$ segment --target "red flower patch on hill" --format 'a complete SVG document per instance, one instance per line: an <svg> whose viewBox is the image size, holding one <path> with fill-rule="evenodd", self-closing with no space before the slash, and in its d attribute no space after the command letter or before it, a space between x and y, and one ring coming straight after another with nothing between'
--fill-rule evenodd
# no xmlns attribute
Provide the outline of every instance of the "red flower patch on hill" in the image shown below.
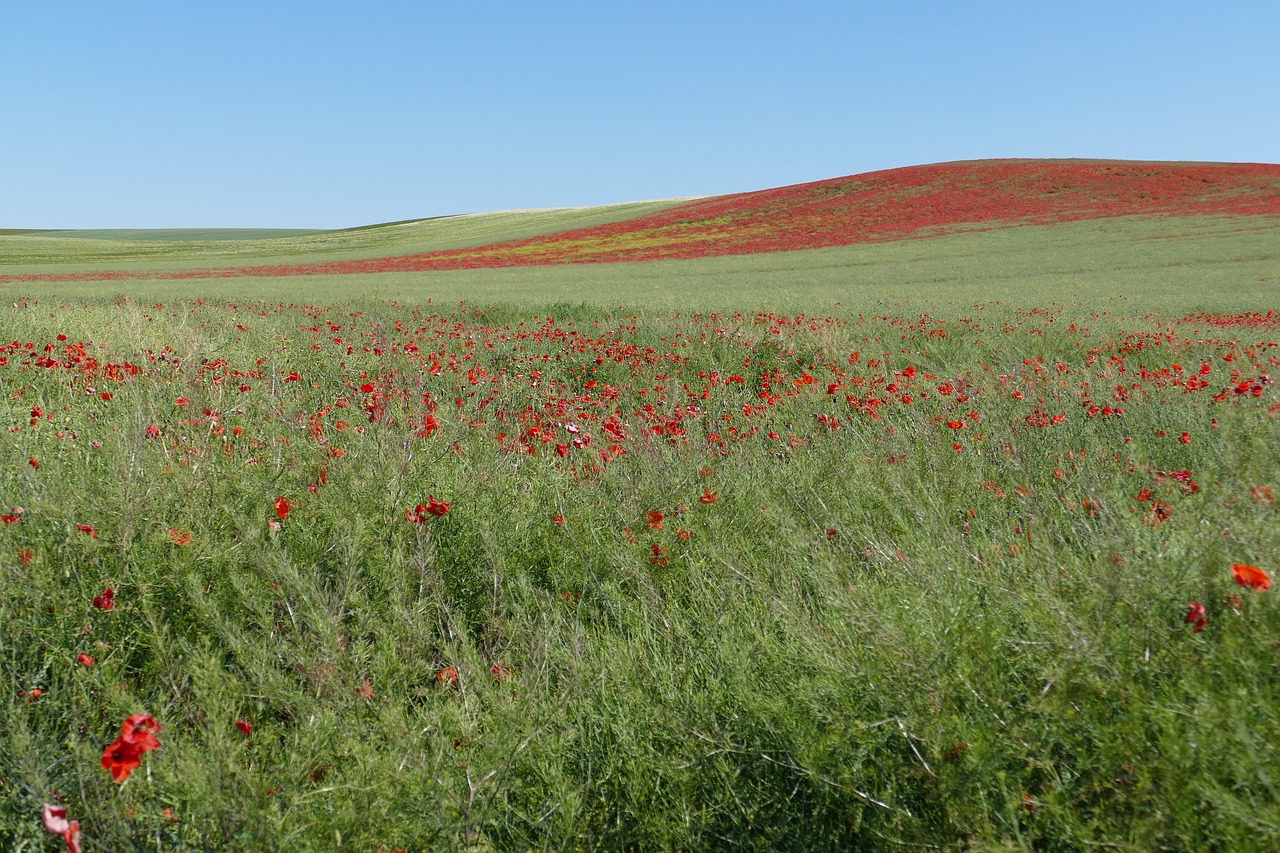
<svg viewBox="0 0 1280 853"><path fill-rule="evenodd" d="M213 268L166 272L119 271L2 275L0 282L126 279L192 279L395 272L680 259L800 250L940 235L957 230L1065 222L1125 216L1234 215L1280 215L1280 164L1257 164L1042 160L986 160L901 168L700 200L629 220L482 246L400 256L289 265Z"/></svg>

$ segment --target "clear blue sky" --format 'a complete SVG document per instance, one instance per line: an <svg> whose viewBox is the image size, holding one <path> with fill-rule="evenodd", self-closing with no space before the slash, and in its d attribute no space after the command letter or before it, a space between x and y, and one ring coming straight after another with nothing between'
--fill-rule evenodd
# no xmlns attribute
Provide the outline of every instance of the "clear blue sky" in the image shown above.
<svg viewBox="0 0 1280 853"><path fill-rule="evenodd" d="M905 165L988 157L1057 157L1280 162L1280 1L1059 2L946 0L931 2L542 2L361 2L0 0L0 228L231 227L338 227L461 212L580 205L751 190Z"/></svg>

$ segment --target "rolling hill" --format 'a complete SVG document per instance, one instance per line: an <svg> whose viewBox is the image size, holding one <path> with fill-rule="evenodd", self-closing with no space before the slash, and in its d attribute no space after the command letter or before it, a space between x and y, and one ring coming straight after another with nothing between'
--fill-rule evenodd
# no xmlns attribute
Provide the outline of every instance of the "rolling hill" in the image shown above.
<svg viewBox="0 0 1280 853"><path fill-rule="evenodd" d="M107 258L101 247L91 254L23 255L19 249L35 236L8 236L0 246L1 282L227 278L477 269L698 258L782 252L931 237L958 232L1125 217L1226 216L1280 217L1280 164L1257 164L1018 159L955 162L880 171L765 190L686 201L678 200L575 210L444 218L275 239L184 244L187 255L176 254L172 244L93 241L115 247L109 257L124 263L151 257L158 261L189 261L183 266L84 269L84 263ZM75 263L78 267L44 268L42 263ZM43 237L67 247L70 237Z"/></svg>

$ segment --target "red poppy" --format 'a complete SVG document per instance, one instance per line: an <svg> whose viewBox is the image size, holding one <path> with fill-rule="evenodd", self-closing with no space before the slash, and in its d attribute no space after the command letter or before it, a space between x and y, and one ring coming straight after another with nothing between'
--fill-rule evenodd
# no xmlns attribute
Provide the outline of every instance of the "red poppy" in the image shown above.
<svg viewBox="0 0 1280 853"><path fill-rule="evenodd" d="M102 753L101 767L110 770L113 780L118 783L125 781L133 770L140 765L142 753L159 748L160 744L153 734L161 729L160 724L148 713L139 713L127 718L117 739L107 746Z"/></svg>
<svg viewBox="0 0 1280 853"><path fill-rule="evenodd" d="M274 502L273 506L276 514L280 520L286 520L293 505L284 497L278 497Z"/></svg>
<svg viewBox="0 0 1280 853"><path fill-rule="evenodd" d="M29 457L29 464L32 468L37 470L41 467L39 461L33 456Z"/></svg>
<svg viewBox="0 0 1280 853"><path fill-rule="evenodd" d="M82 523L77 523L75 528L79 531L92 538L96 539L98 535L95 529L90 525Z"/></svg>
<svg viewBox="0 0 1280 853"><path fill-rule="evenodd" d="M1255 566L1237 563L1231 565L1231 571L1236 582L1242 586L1250 588L1258 592L1263 592L1271 587L1271 579L1266 572Z"/></svg>
<svg viewBox="0 0 1280 853"><path fill-rule="evenodd" d="M148 425L146 429L146 434L148 438L157 438L160 434L160 430L158 426L154 425Z"/></svg>
<svg viewBox="0 0 1280 853"><path fill-rule="evenodd" d="M555 513L553 516L553 522L558 526L563 526L565 522L564 516L560 513Z"/></svg>
<svg viewBox="0 0 1280 853"><path fill-rule="evenodd" d="M426 507L426 512L431 515L437 517L442 517L449 512L449 503L436 500L433 495L429 495L428 503Z"/></svg>
<svg viewBox="0 0 1280 853"><path fill-rule="evenodd" d="M19 563L24 566L29 565L32 560L34 555L32 551L28 549L20 549L18 552Z"/></svg>
<svg viewBox="0 0 1280 853"><path fill-rule="evenodd" d="M1200 603L1196 601L1189 602L1189 610L1184 620L1185 623L1193 626L1192 633L1198 633L1203 630L1207 623L1206 612L1204 606Z"/></svg>
<svg viewBox="0 0 1280 853"><path fill-rule="evenodd" d="M114 606L114 592L113 588L106 588L103 592L93 598L92 603L95 608L105 611L113 610Z"/></svg>
<svg viewBox="0 0 1280 853"><path fill-rule="evenodd" d="M184 407L188 405L189 403L188 399L184 396L180 396L175 399L175 406Z"/></svg>
<svg viewBox="0 0 1280 853"><path fill-rule="evenodd" d="M93 666L95 662L95 659L87 654L82 652L77 655L77 662L87 668Z"/></svg>
<svg viewBox="0 0 1280 853"><path fill-rule="evenodd" d="M81 852L79 825L78 820L67 821L65 807L43 804L42 815L44 829L49 833L62 836L70 853L77 853Z"/></svg>
<svg viewBox="0 0 1280 853"><path fill-rule="evenodd" d="M183 546L190 544L193 540L191 532L185 530L169 529L168 533L174 545Z"/></svg>
<svg viewBox="0 0 1280 853"><path fill-rule="evenodd" d="M662 522L665 516L659 510L649 510L646 516L648 529L659 530L664 529Z"/></svg>
<svg viewBox="0 0 1280 853"><path fill-rule="evenodd" d="M240 720L235 720L234 725L245 737L249 736L251 732L251 725L248 721Z"/></svg>
<svg viewBox="0 0 1280 853"><path fill-rule="evenodd" d="M447 665L438 671L436 678L437 683L444 684L458 684L459 674L455 666L451 665Z"/></svg>
<svg viewBox="0 0 1280 853"><path fill-rule="evenodd" d="M701 503L708 504L715 503L718 498L718 492L711 492L708 488L704 488L704 492L699 499Z"/></svg>

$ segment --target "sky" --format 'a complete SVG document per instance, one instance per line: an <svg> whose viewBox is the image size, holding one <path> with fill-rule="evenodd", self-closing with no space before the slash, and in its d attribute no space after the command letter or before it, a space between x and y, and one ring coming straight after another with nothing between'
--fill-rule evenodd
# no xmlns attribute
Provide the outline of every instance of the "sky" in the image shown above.
<svg viewBox="0 0 1280 853"><path fill-rule="evenodd" d="M335 228L459 213L596 204L748 191L889 168L954 160L1011 157L1280 162L1280 4L1274 0L1054 2L955 0L807 2L509 2L410 0L403 2L131 2L127 0L0 0L0 228Z"/></svg>

